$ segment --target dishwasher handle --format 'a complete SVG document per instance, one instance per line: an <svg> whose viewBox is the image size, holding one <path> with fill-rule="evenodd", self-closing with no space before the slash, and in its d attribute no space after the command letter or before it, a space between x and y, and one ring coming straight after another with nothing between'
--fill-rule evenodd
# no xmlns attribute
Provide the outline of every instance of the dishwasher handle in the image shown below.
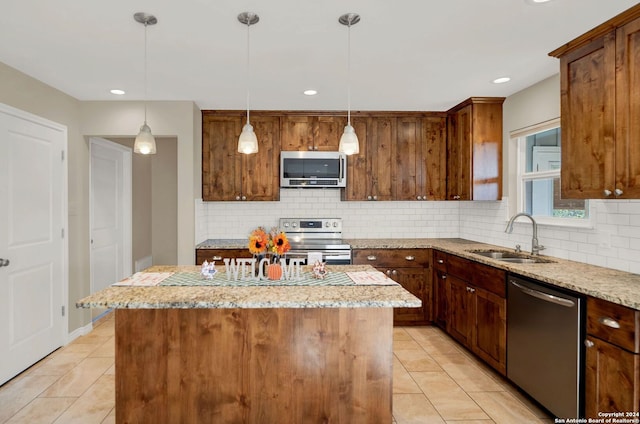
<svg viewBox="0 0 640 424"><path fill-rule="evenodd" d="M571 308L571 307L575 306L575 302L569 299L564 298L525 287L513 280L509 282L519 289L524 293L541 300L557 304L562 306Z"/></svg>

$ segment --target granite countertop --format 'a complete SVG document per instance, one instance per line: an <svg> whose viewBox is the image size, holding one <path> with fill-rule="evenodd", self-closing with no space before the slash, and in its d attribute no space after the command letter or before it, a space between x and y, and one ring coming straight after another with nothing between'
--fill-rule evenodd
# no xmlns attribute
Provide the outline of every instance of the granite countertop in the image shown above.
<svg viewBox="0 0 640 424"><path fill-rule="evenodd" d="M127 308L131 309L198 308L345 308L368 307L421 307L421 301L399 285L383 286L360 285L356 286L307 286L295 285L287 286L285 281L281 286L251 286L247 287L227 286L191 286L109 287L76 302L76 308ZM155 266L145 270L149 272L196 272L200 270L200 266ZM370 265L345 265L341 266L327 266L328 271L361 271L374 270Z"/></svg>
<svg viewBox="0 0 640 424"><path fill-rule="evenodd" d="M468 252L472 250L512 250L508 248L457 238L417 238L415 239L353 239L345 240L355 249L362 249L385 248L391 249L408 248L432 248L489 265L523 276L528 277L577 292L605 300L635 309L640 311L640 275L626 272L543 255L541 257L554 262L548 263L520 264L503 262ZM216 240L208 240L197 246L205 245L210 248L220 248ZM246 246L245 240L238 240L243 244L232 248L241 248Z"/></svg>

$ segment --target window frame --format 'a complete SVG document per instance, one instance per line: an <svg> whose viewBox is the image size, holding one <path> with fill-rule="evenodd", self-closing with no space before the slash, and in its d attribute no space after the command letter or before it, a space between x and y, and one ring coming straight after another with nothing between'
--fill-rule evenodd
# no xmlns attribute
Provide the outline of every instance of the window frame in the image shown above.
<svg viewBox="0 0 640 424"><path fill-rule="evenodd" d="M525 186L527 182L542 180L547 180L550 178L560 178L562 169L533 172L526 172L526 138L531 135L556 128L560 128L560 117L510 132L509 136L510 142L515 143L516 149L516 213L525 212ZM544 225L575 228L593 228L593 202L585 199L585 209L587 209L588 217L579 219L573 218L552 217L537 215L533 215L537 223Z"/></svg>

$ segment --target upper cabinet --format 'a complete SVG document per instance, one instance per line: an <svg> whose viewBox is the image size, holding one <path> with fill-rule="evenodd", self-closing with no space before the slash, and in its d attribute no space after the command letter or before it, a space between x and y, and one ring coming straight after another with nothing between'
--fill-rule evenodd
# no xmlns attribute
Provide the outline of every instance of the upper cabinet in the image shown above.
<svg viewBox="0 0 640 424"><path fill-rule="evenodd" d="M247 155L237 152L237 142L246 118L242 113L226 112L218 114L214 111L202 111L202 195L204 201L238 201L245 200L266 201L279 200L279 175L278 171L280 144L280 117L251 113L251 123L258 139L259 153Z"/></svg>
<svg viewBox="0 0 640 424"><path fill-rule="evenodd" d="M347 187L343 192L342 200L381 200L444 200L445 188L446 113L391 113L360 114L352 117L352 122L360 143L360 153L348 157L348 168Z"/></svg>
<svg viewBox="0 0 640 424"><path fill-rule="evenodd" d="M340 139L347 121L346 117L338 116L317 115L307 112L304 114L288 114L283 117L282 128L282 136L281 149L284 151L299 151L303 150L316 151L337 151L339 146Z"/></svg>
<svg viewBox="0 0 640 424"><path fill-rule="evenodd" d="M562 198L640 198L640 5L637 5L549 54L560 59L562 154L561 183Z"/></svg>
<svg viewBox="0 0 640 424"><path fill-rule="evenodd" d="M502 196L502 106L504 98L473 97L453 108L448 113L447 156L447 200L500 200Z"/></svg>

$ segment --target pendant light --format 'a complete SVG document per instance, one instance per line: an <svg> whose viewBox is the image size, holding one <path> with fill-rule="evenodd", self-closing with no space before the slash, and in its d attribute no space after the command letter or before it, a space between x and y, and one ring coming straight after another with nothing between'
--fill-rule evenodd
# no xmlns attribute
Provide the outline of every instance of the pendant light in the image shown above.
<svg viewBox="0 0 640 424"><path fill-rule="evenodd" d="M339 147L339 152L349 155L358 154L359 152L359 142L354 129L351 125L350 117L351 99L350 81L351 61L351 26L359 22L360 20L360 15L353 13L347 13L339 17L339 22L344 25L348 26L348 48L347 71L347 78L348 76L347 86L348 121L340 140Z"/></svg>
<svg viewBox="0 0 640 424"><path fill-rule="evenodd" d="M250 122L249 111L249 93L250 59L250 26L257 23L259 20L259 16L251 12L242 12L236 19L247 26L247 92L246 96L247 104L247 115L246 124L244 125L238 141L238 152L246 154L258 153L258 143L256 135Z"/></svg>
<svg viewBox="0 0 640 424"><path fill-rule="evenodd" d="M140 131L135 139L134 146L134 152L145 155L148 154L156 154L156 142L150 128L147 124L147 25L156 25L157 21L155 16L147 14L143 12L134 13L134 19L138 22L143 24L145 28L144 64L144 122L140 129Z"/></svg>

